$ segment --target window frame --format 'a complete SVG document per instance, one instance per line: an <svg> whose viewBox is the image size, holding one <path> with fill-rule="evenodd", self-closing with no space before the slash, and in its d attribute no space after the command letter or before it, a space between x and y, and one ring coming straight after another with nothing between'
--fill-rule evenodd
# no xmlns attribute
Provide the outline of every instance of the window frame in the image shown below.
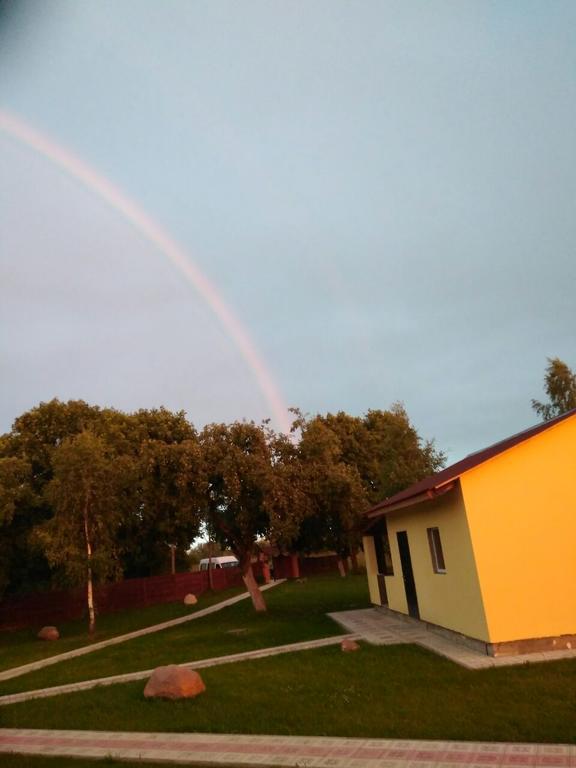
<svg viewBox="0 0 576 768"><path fill-rule="evenodd" d="M427 534L433 569L434 573L439 574L447 574L446 564L440 534L439 528L435 526L427 528Z"/></svg>
<svg viewBox="0 0 576 768"><path fill-rule="evenodd" d="M374 531L374 543L377 565L377 574L385 576L394 576L394 570L386 521L384 520L380 526Z"/></svg>

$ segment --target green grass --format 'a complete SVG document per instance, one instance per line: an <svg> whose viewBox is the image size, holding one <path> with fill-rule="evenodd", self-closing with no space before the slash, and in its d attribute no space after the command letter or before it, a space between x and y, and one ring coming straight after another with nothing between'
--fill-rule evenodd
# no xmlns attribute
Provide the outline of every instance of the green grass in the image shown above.
<svg viewBox="0 0 576 768"><path fill-rule="evenodd" d="M361 575L342 579L337 575L321 576L302 582L293 581L282 584L264 593L269 609L266 614L256 614L249 599L204 618L102 650L0 683L0 695L152 668L163 664L184 662L338 634L344 630L324 614L330 611L369 607L366 577Z"/></svg>
<svg viewBox="0 0 576 768"><path fill-rule="evenodd" d="M182 601L157 605L97 616L97 632L90 638L86 619L59 623L60 639L54 642L39 641L36 635L40 628L0 632L0 671L49 657L159 623L184 616L240 593L245 589L238 587L224 591L204 594L200 597L197 606L184 606Z"/></svg>
<svg viewBox="0 0 576 768"><path fill-rule="evenodd" d="M363 644L358 652L343 654L337 646L202 670L208 691L195 699L175 702L143 699L144 681L18 704L0 708L0 723L5 727L58 728L182 732L187 731L338 736L380 738L408 738L488 741L575 742L576 661L565 661L471 672L416 646L373 647Z"/></svg>

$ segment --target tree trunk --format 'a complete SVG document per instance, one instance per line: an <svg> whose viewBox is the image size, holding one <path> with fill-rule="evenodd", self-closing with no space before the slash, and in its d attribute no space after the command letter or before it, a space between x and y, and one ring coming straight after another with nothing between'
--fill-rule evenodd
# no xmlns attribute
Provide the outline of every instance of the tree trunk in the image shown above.
<svg viewBox="0 0 576 768"><path fill-rule="evenodd" d="M267 612L267 607L264 598L259 588L253 573L251 564L248 558L247 564L243 564L242 569L242 577L245 585L251 597L254 608L257 612Z"/></svg>
<svg viewBox="0 0 576 768"><path fill-rule="evenodd" d="M84 528L86 548L87 558L87 601L89 617L89 634L93 635L95 631L95 612L93 591L92 562L92 549L89 531L88 518L89 513L88 506L88 502L86 502L84 509Z"/></svg>
<svg viewBox="0 0 576 768"><path fill-rule="evenodd" d="M89 634L92 635L95 633L95 611L93 594L92 570L89 564L88 568L87 581L87 599L89 615Z"/></svg>
<svg viewBox="0 0 576 768"><path fill-rule="evenodd" d="M347 576L345 564L344 559L340 556L338 556L337 561L338 569L340 576L344 578Z"/></svg>
<svg viewBox="0 0 576 768"><path fill-rule="evenodd" d="M299 555L296 553L290 553L290 577L295 579L300 578L300 570Z"/></svg>

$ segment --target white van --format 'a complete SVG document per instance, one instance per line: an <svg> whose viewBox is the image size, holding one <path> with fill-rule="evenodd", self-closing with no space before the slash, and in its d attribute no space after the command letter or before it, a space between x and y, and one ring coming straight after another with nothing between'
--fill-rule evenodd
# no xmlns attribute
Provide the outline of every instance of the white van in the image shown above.
<svg viewBox="0 0 576 768"><path fill-rule="evenodd" d="M239 566L239 561L233 556L223 556L219 557L214 557L210 559L206 558L200 560L200 571L207 571L210 565L212 569L217 569L237 567Z"/></svg>

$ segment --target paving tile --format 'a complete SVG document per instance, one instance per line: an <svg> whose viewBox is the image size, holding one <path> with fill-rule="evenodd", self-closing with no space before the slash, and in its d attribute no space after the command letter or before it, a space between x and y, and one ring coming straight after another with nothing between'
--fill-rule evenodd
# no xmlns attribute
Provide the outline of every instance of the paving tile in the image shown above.
<svg viewBox="0 0 576 768"><path fill-rule="evenodd" d="M405 762L400 760L382 759L374 762L374 768L405 768ZM450 768L454 768L451 765Z"/></svg>
<svg viewBox="0 0 576 768"><path fill-rule="evenodd" d="M486 656L481 650L476 651L464 645L457 640L442 636L429 630L415 626L409 620L405 621L376 609L363 609L359 611L346 611L327 614L350 632L357 632L368 642L377 645L385 645L415 643L441 655L466 668L475 669L520 665L526 663L537 663L568 658L576 658L576 649L542 652L495 658Z"/></svg>
<svg viewBox="0 0 576 768"><path fill-rule="evenodd" d="M571 745L549 745L401 740L371 739L348 739L332 737L306 737L218 734L161 734L98 732L50 731L18 729L0 729L0 752L17 751L23 754L38 754L103 757L112 755L126 759L144 759L177 763L201 763L212 767L238 765L291 766L295 768L572 768L576 760L576 748Z"/></svg>

